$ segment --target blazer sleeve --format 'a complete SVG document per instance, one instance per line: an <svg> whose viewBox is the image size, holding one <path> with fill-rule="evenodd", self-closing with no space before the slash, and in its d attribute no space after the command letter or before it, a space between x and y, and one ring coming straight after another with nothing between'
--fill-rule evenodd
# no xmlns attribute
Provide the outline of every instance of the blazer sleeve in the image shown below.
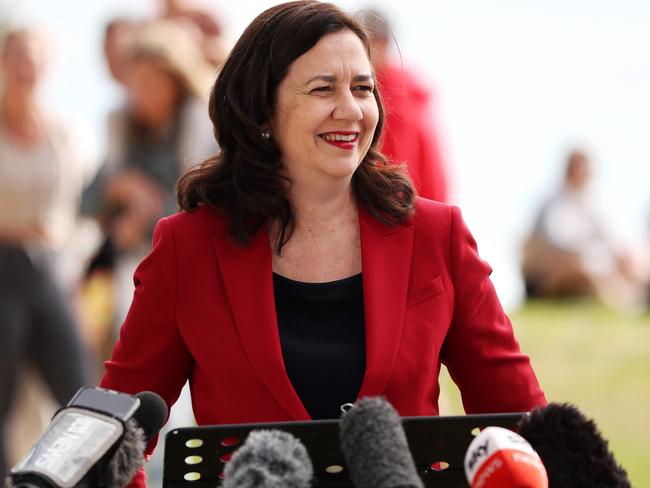
<svg viewBox="0 0 650 488"><path fill-rule="evenodd" d="M173 228L168 218L162 218L154 230L152 251L140 264L134 274L135 289L132 303L119 335L110 360L105 363L106 371L101 383L102 387L133 394L148 390L159 394L170 407L174 404L191 372L193 361L175 320L176 310L177 265ZM129 487L145 487L144 474L142 470ZM150 454L156 445L157 437L149 445L146 452Z"/></svg>
<svg viewBox="0 0 650 488"><path fill-rule="evenodd" d="M527 356L521 352L510 321L502 308L493 285L489 277L492 271L489 265L479 257L476 242L465 224L457 207L451 207L450 254L454 296L452 321L441 350L441 360L447 367L452 378L460 390L466 413L483 413L527 411L536 406L545 405L546 400Z"/></svg>

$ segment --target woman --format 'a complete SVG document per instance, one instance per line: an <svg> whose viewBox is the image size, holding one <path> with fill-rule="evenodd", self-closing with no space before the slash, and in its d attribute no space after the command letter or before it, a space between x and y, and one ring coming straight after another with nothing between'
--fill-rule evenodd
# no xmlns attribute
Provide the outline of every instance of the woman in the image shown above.
<svg viewBox="0 0 650 488"><path fill-rule="evenodd" d="M519 411L546 403L527 357L522 354L488 277L491 269L478 257L475 245L456 208L414 197L410 183L396 167L387 165L377 150L383 116L380 99L374 80L366 35L356 22L331 4L301 0L272 7L257 17L242 35L224 65L211 94L210 113L221 150L220 155L184 176L179 185L179 200L184 212L160 221L155 232L153 251L137 269L135 297L102 384L106 387L129 392L153 389L173 405L183 383L190 378L195 416L199 424L300 420L338 417L340 405L363 396L385 395L402 415L437 415L439 387L437 377L443 361L460 387L467 412Z"/></svg>
<svg viewBox="0 0 650 488"><path fill-rule="evenodd" d="M97 216L108 238L94 264L109 261L116 255L117 278L117 316L122 320L128 308L132 292L131 280L135 267L148 251L152 230L158 218L178 211L174 189L179 177L184 171L201 162L217 149L205 105L209 86L208 76L210 71L192 37L184 27L172 21L157 21L144 26L136 32L131 32L130 42L125 47L123 77L128 96L127 106L110 114L108 124L108 154L104 166L84 196L84 212Z"/></svg>
<svg viewBox="0 0 650 488"><path fill-rule="evenodd" d="M69 239L75 219L82 185L82 165L72 133L46 110L38 100L38 91L47 63L46 41L41 33L31 28L12 28L7 32L0 48L0 62L3 85L0 94L0 343L4 349L0 357L0 473L3 477L6 470L5 434L20 425L23 429L14 436L22 444L10 443L13 457L22 456L44 427L32 419L40 417L41 412L34 412L34 405L16 405L24 384L24 366L34 363L56 401L63 406L80 386L91 382L86 356L68 300L61 288L60 275L54 272L58 254ZM8 416L13 407L19 416L10 423ZM31 414L31 421L23 420Z"/></svg>

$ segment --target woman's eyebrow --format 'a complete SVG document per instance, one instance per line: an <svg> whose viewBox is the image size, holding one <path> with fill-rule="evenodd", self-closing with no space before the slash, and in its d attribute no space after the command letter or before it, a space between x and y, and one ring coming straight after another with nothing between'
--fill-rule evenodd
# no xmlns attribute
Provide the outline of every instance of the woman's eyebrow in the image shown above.
<svg viewBox="0 0 650 488"><path fill-rule="evenodd" d="M308 80L305 84L308 84L314 81L323 81L331 83L337 81L337 77L335 75L325 74L320 74L322 75L317 75ZM353 82L357 82L372 81L373 79L371 75L367 74L360 74L353 77Z"/></svg>

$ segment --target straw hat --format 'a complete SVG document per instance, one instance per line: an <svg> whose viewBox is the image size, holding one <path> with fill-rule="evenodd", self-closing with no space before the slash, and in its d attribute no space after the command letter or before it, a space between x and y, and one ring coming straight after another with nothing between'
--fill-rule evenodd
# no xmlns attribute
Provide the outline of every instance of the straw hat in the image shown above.
<svg viewBox="0 0 650 488"><path fill-rule="evenodd" d="M188 92L207 102L212 83L216 75L211 67L205 60L199 41L192 31L192 26L172 20L160 20L146 24L134 37L130 45L128 58L132 60L145 59L155 63L162 69L177 77Z"/></svg>

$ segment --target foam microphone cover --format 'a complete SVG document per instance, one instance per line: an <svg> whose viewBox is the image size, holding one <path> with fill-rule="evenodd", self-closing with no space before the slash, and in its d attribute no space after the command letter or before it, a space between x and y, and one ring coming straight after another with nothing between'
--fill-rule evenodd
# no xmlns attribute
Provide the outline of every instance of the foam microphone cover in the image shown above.
<svg viewBox="0 0 650 488"><path fill-rule="evenodd" d="M108 464L104 477L104 485L108 488L123 488L131 481L137 472L145 463L144 451L146 447L145 435L143 430L133 418L126 422L124 436L118 448Z"/></svg>
<svg viewBox="0 0 650 488"><path fill-rule="evenodd" d="M423 488L423 483L417 472L399 416L392 406L385 400L379 397L369 397L359 401L349 410L343 416L340 428L341 447L350 473L350 477L357 488Z"/></svg>
<svg viewBox="0 0 650 488"><path fill-rule="evenodd" d="M159 431L166 419L168 411L166 404L160 396L152 392L146 391L136 395L140 400L140 406L131 419L126 422L124 436L119 446L108 464L103 480L106 488L123 488L131 481L139 469L145 465L145 457L144 452L148 443Z"/></svg>
<svg viewBox="0 0 650 488"><path fill-rule="evenodd" d="M289 433L277 430L254 430L249 435L246 441L233 455L230 461L226 464L224 472L225 478L222 488L309 488L313 474L313 468L307 450L301 442Z"/></svg>
<svg viewBox="0 0 650 488"><path fill-rule="evenodd" d="M537 408L520 420L517 430L532 446L539 454L546 467L551 487L573 488L588 486L599 486L611 488L627 488L632 487L626 472L616 461L600 431L594 422L586 417L578 408L570 404L552 403L544 407Z"/></svg>

